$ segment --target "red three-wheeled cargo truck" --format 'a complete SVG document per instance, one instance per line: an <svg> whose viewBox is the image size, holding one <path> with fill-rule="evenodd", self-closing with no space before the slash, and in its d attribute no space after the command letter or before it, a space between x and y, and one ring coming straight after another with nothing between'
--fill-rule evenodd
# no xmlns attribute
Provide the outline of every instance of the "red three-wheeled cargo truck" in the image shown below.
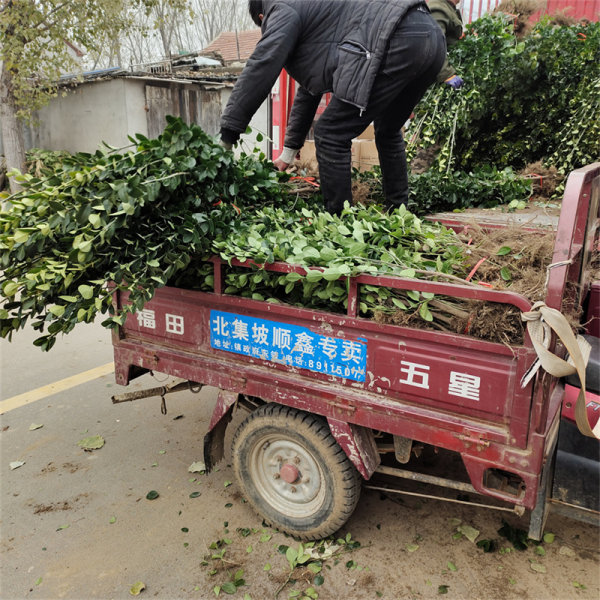
<svg viewBox="0 0 600 600"><path fill-rule="evenodd" d="M204 443L207 471L224 456L224 435L235 406L250 411L233 436L232 461L242 494L268 523L301 539L317 539L333 533L343 525L356 506L362 485L403 492L402 481L411 480L431 485L429 493L457 501L466 496L529 516L529 536L539 540L550 508L597 524L599 515L599 444L591 429L600 414L599 378L600 282L592 281L590 263L598 254L599 232L600 162L572 173L567 182L559 218L541 221L529 216L523 226L534 233L536 227L552 227L556 233L544 306L538 307L517 293L474 285L365 274L348 279L347 314L338 314L224 294L223 262L214 257L214 289L210 293L165 287L158 290L152 300L113 334L116 381L124 386L140 374L154 370L184 380L172 386L114 398L115 402L151 394L162 395L182 387L206 385L220 389ZM521 345L509 345L438 331L378 323L358 316L358 296L363 285L412 290L512 306L542 326L547 351L541 350L533 328L528 327ZM552 325L552 315L581 308L588 348L579 355L578 374L563 376L569 369L548 372L545 355L579 354L569 338ZM449 455L458 458L461 468L440 473L415 460L416 449L430 449L430 459ZM303 267L276 262L259 267L282 273L304 273ZM464 227L456 214L435 217L455 229ZM479 216L482 226L500 227L505 216L495 211L496 221ZM117 308L127 302L126 294L114 294ZM238 267L257 268L254 264L235 262ZM585 379L587 390L577 389Z"/></svg>

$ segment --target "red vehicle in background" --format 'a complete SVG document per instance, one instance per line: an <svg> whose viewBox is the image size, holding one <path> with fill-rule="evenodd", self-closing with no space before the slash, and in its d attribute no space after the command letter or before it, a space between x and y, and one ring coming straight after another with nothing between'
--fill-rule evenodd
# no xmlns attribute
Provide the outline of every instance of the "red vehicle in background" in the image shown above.
<svg viewBox="0 0 600 600"><path fill-rule="evenodd" d="M214 290L210 293L172 288L160 288L150 302L113 334L116 381L123 385L144 372L157 371L185 380L179 386L114 397L115 402L164 393L190 385L209 385L220 389L205 441L205 463L208 471L224 456L224 435L235 406L250 411L233 436L233 468L243 495L267 522L304 540L325 537L341 527L356 507L362 485L369 485L375 473L387 481L376 486L392 491L389 481L411 480L452 491L454 502L465 494L488 499L498 507L522 514L529 510L529 536L539 540L549 508L598 524L599 513L599 440L580 434L575 421L579 377L559 378L541 369L530 373L539 356L528 333L521 345L507 345L444 332L378 323L358 316L358 297L363 285L413 290L512 306L527 314L534 308L528 299L516 293L474 285L366 275L348 278L348 309L345 315L223 294L223 262L214 257ZM587 398L580 397L577 419L581 427L586 410L592 426L600 411L599 376L600 283L590 280L590 260L597 255L600 226L600 162L570 174L558 223L545 305L562 312L582 306L592 351L587 370ZM445 455L457 459L458 468L450 475L435 474L435 463ZM260 267L281 273L304 273L304 268L283 262ZM561 357L566 353L562 340L552 334L549 349ZM462 227L455 214L437 217L457 229ZM429 452L430 470L417 457L417 449ZM117 293L114 300L118 307L127 302L127 296ZM257 268L247 263L233 262L236 267Z"/></svg>

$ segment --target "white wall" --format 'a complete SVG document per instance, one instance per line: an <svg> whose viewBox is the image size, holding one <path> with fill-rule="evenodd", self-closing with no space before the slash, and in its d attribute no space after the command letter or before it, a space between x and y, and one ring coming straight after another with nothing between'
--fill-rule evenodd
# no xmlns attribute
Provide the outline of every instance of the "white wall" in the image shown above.
<svg viewBox="0 0 600 600"><path fill-rule="evenodd" d="M38 111L34 124L25 129L25 141L27 149L34 147L49 150L65 150L71 152L95 152L103 142L117 148L129 145L128 135L139 133L148 136L147 111L144 79L124 78L115 78L103 81L87 82L51 100L49 104ZM268 99L261 106L250 123L254 133L242 136L242 142L235 147L237 153L243 150L249 153L255 147L259 147L266 155L268 148ZM231 88L225 87L220 89L222 109L224 108L231 93ZM263 141L257 144L256 135L260 132L263 136ZM0 138L0 154L2 149Z"/></svg>
<svg viewBox="0 0 600 600"><path fill-rule="evenodd" d="M37 123L31 130L31 145L49 150L65 150L71 152L94 152L103 141L114 147L122 147L129 144L127 136L136 133L147 134L144 85L143 81L118 78L105 81L92 82L78 86L65 95L56 98L38 112L36 119Z"/></svg>
<svg viewBox="0 0 600 600"><path fill-rule="evenodd" d="M239 156L240 152L250 153L256 146L267 155L268 146L270 135L268 127L268 108L269 98L266 99L260 107L253 117L249 125L252 129L251 135L242 135L240 141L236 146L234 150L235 154ZM231 87L223 89L221 97L222 107L224 109L231 94ZM263 139L260 143L255 140L258 133L262 133Z"/></svg>

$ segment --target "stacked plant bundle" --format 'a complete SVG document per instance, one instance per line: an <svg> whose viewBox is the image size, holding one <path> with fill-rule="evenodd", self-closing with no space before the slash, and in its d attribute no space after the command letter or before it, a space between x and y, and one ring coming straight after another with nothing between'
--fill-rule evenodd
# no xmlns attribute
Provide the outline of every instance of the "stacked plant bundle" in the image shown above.
<svg viewBox="0 0 600 600"><path fill-rule="evenodd" d="M282 174L260 156L243 156L238 160L196 126L189 127L177 119L171 119L164 133L154 141L137 135L137 147L129 152L101 152L75 155L45 177L25 177L23 191L10 197L0 219L0 259L3 271L0 288L3 299L0 313L2 337L7 337L30 322L41 334L35 343L46 350L52 347L58 334L68 332L79 322L90 322L100 313L109 313L104 326L122 325L128 313L140 309L153 295L156 288L166 285L209 290L213 277L205 262L215 253L230 262L232 258L261 264L282 261L307 268L306 274L280 274L256 267L252 269L228 267L225 293L343 312L347 302L347 277L363 273L384 274L462 282L478 258L473 244L469 245L451 230L418 218L403 207L387 214L376 205L346 207L339 218L322 211L320 197L301 198ZM452 299L434 298L432 294L366 286L361 286L360 315L399 323L399 315L444 329L471 310ZM518 284L508 265L525 255L515 247L502 250L495 241L485 252L495 255L492 272L485 277L501 286ZM131 304L120 314L113 313L112 286L129 291Z"/></svg>
<svg viewBox="0 0 600 600"><path fill-rule="evenodd" d="M44 333L34 343L46 350L52 347L58 334L68 332L79 322L90 322L100 313L112 312L111 293L107 281L130 292L131 310L140 309L157 288L188 267L192 258L212 253L211 241L223 231L225 236L238 211L245 207L280 203L286 195L281 176L259 157L244 156L238 161L197 126L188 127L180 119L168 118L168 126L159 138L152 140L136 135L135 149L125 152L99 151L94 154L78 154L64 160L60 168L35 176L24 176L22 191L8 198L0 219L0 254L2 307L0 311L0 335L9 337L29 321L36 330ZM112 314L103 324L109 326L124 323L125 314ZM237 206L223 200L236 197Z"/></svg>
<svg viewBox="0 0 600 600"><path fill-rule="evenodd" d="M455 193L460 186L453 185L468 176L476 187L477 181L489 182L491 165L501 175L513 176L527 166L538 161L564 175L575 169L597 161L600 153L600 23L559 24L546 16L519 38L514 33L515 16L499 13L487 15L467 26L465 37L450 50L450 61L467 83L458 91L442 85L433 86L419 104L407 134L409 156L413 158L425 148L430 147L429 170L419 176L420 184L438 187L441 172L456 196L448 200L448 207L457 208L470 204L471 194ZM429 207L433 210L441 209L440 204Z"/></svg>

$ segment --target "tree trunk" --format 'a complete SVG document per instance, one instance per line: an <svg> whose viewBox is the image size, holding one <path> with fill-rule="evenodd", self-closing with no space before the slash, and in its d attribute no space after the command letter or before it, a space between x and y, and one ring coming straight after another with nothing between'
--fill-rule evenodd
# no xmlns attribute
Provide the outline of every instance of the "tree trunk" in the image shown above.
<svg viewBox="0 0 600 600"><path fill-rule="evenodd" d="M17 116L17 111L14 97L12 93L12 80L10 70L0 67L0 118L2 139L7 169L17 168L23 173L25 169L25 150L23 138L22 123ZM15 181L13 177L9 177L10 192L14 193L22 187Z"/></svg>

